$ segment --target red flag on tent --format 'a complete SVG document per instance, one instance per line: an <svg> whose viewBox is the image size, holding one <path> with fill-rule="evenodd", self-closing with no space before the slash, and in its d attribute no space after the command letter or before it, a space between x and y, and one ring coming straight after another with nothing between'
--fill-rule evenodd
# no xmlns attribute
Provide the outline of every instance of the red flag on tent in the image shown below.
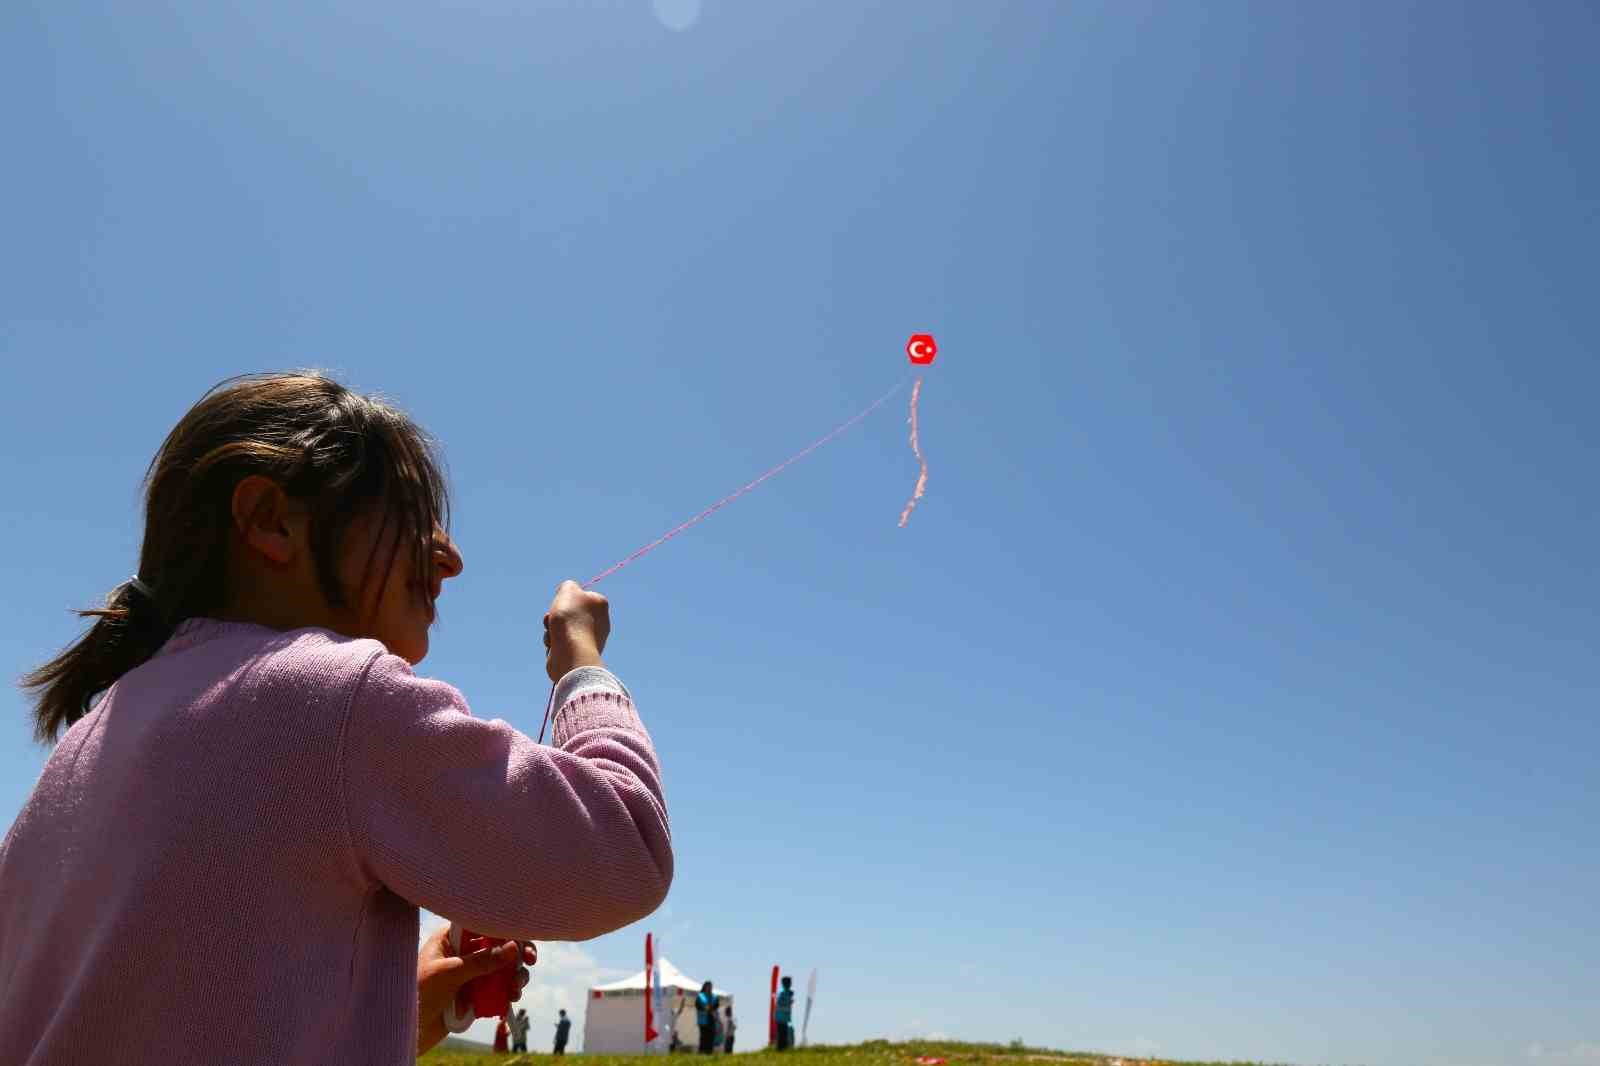
<svg viewBox="0 0 1600 1066"><path fill-rule="evenodd" d="M652 935L647 932L645 946L645 969L646 991L644 998L644 1038L646 1045L652 1044L657 1038L658 1034L654 1026L653 1005L650 993L650 976L653 971L653 942Z"/></svg>
<svg viewBox="0 0 1600 1066"><path fill-rule="evenodd" d="M777 1024L775 1018L776 1001L779 982L780 969L779 965L774 965L771 974L771 988L769 1002L769 1046L776 1045L777 1041Z"/></svg>

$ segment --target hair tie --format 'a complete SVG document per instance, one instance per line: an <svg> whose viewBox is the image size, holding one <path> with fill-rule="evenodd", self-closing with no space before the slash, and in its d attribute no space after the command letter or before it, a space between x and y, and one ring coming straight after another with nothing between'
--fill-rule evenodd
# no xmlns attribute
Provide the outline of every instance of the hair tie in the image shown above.
<svg viewBox="0 0 1600 1066"><path fill-rule="evenodd" d="M136 591L152 603L156 603L156 596L154 590L136 575L130 577L127 583L130 587Z"/></svg>

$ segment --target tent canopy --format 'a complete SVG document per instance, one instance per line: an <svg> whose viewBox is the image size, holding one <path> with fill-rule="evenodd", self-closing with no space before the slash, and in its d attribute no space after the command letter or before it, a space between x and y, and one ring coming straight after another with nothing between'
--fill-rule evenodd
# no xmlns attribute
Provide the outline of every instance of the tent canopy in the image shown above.
<svg viewBox="0 0 1600 1066"><path fill-rule="evenodd" d="M690 992L699 993L702 983L694 980L681 972L663 956L658 961L660 967L663 990L679 989ZM609 983L596 985L591 988L591 997L595 993L605 993L635 991L642 991L650 987L647 971L642 971L627 978ZM714 995L725 996L724 991L713 986Z"/></svg>

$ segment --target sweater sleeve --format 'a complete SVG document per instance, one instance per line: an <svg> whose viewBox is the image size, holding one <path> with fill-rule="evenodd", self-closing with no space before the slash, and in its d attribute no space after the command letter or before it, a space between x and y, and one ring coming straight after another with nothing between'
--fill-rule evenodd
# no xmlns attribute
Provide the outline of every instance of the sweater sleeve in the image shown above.
<svg viewBox="0 0 1600 1066"><path fill-rule="evenodd" d="M567 685L555 715L554 746L540 745L502 720L474 718L460 693L449 684L416 677L404 659L385 653L375 657L353 695L344 740L345 798L352 848L366 873L404 899L486 935L522 939L583 940L611 931L650 914L665 897L674 873L670 831L654 747L621 683L589 675L581 685Z"/></svg>

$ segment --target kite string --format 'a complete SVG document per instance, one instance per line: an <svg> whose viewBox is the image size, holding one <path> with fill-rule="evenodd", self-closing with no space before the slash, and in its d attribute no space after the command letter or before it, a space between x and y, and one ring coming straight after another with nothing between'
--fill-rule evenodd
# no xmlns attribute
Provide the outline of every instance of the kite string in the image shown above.
<svg viewBox="0 0 1600 1066"><path fill-rule="evenodd" d="M907 384L902 381L880 397L868 408L796 453L783 461L744 487L725 496L690 519L679 523L649 543L588 579L581 586L587 588L657 549L675 536L746 493L791 464L797 463L879 408ZM544 730L550 722L550 715L555 703L555 682L550 684L550 698L544 701L544 717L539 724L539 743L544 743ZM912 388L912 418L915 418L915 398L922 384L922 377ZM912 447L915 447L915 420L912 424Z"/></svg>
<svg viewBox="0 0 1600 1066"><path fill-rule="evenodd" d="M903 387L906 381L902 380L867 408L794 455L775 466L744 486L726 496L588 580L581 586L586 589L642 557L672 538L691 527L732 501L745 494L839 435L868 416Z"/></svg>

